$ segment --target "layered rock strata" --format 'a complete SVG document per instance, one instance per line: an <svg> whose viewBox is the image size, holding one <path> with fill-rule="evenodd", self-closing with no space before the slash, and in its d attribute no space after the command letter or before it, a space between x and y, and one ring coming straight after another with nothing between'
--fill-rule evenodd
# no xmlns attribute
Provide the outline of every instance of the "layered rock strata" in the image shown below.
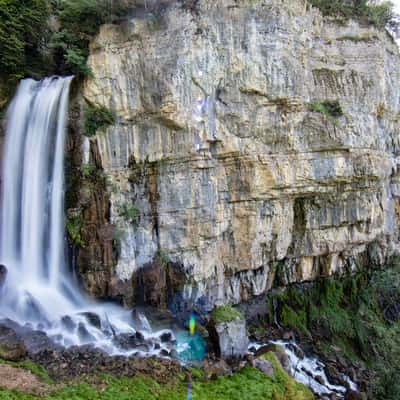
<svg viewBox="0 0 400 400"><path fill-rule="evenodd" d="M171 2L166 9L132 18L118 25L104 25L92 44L89 61L94 77L86 82L83 95L89 103L110 108L118 116L115 125L99 131L86 147L99 150L97 161L107 176L111 223L119 233L119 249L116 265L108 267L109 295L137 299L139 291L162 293L154 302L167 303L176 297L210 310L213 305L229 302L236 303L266 291L272 286L304 281L370 265L383 265L399 248L400 61L398 47L388 33L353 21L346 22L327 19L303 0L201 0L189 6L180 2ZM328 101L338 105L342 112L333 116L317 107ZM100 261L85 259L87 269ZM153 278L146 279L146 271L151 271Z"/></svg>

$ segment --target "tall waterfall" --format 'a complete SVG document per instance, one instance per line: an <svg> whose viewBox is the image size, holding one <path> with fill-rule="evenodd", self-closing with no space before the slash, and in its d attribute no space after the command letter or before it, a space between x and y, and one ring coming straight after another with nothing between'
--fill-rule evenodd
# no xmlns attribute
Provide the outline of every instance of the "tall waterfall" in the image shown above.
<svg viewBox="0 0 400 400"><path fill-rule="evenodd" d="M8 270L5 286L1 290L0 316L37 329L45 330L50 337L60 344L66 346L91 343L110 353L134 354L136 341L131 348L126 342L126 335L133 335L141 328L141 348L144 353L156 354L162 350L159 338L163 331L154 334L147 323L143 324L144 315L136 315L136 323L130 312L112 304L92 302L83 295L70 279L64 256L64 145L69 89L72 78L47 78L39 82L29 79L23 80L8 111L8 121L4 154L1 221L1 242L0 261Z"/></svg>

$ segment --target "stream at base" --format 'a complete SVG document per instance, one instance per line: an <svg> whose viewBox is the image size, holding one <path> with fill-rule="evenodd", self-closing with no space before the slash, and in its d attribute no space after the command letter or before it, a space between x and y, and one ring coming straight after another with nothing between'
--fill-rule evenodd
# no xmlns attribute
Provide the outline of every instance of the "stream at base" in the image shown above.
<svg viewBox="0 0 400 400"><path fill-rule="evenodd" d="M328 396L335 393L338 398L343 398L349 387L353 391L357 391L357 386L350 378L343 374L343 380L347 382L348 387L331 384L328 379L325 369L325 364L320 361L315 357L305 355L299 346L295 341L273 340L262 344L258 343L250 343L249 348L249 353L254 353L262 347L268 345L273 344L281 346L285 351L288 358L288 371L293 378L311 389L316 394L320 396Z"/></svg>

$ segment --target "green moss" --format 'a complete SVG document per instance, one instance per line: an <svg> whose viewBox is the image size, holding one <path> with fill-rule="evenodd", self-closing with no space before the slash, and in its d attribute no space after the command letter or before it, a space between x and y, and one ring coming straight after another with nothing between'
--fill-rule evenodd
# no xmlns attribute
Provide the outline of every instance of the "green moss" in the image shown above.
<svg viewBox="0 0 400 400"><path fill-rule="evenodd" d="M212 319L217 322L228 322L232 321L236 319L243 319L243 315L237 310L231 306L229 305L222 305L224 306L219 306L214 308L211 314Z"/></svg>
<svg viewBox="0 0 400 400"><path fill-rule="evenodd" d="M279 399L294 400L312 400L314 397L312 393L308 388L301 384L297 382L287 374L276 357L271 351L263 355L264 358L271 362L274 370L274 380L277 384L277 388L275 390L273 398L277 400Z"/></svg>
<svg viewBox="0 0 400 400"><path fill-rule="evenodd" d="M86 244L82 238L81 233L83 226L82 210L79 208L77 209L70 209L68 213L65 221L65 225L66 231L71 242L75 245L79 247L84 248Z"/></svg>
<svg viewBox="0 0 400 400"><path fill-rule="evenodd" d="M306 290L299 286L291 286L284 292L274 296L278 304L277 311L279 323L284 326L289 326L300 333L309 335L322 345L320 350L335 353L340 349L344 356L370 369L371 376L369 389L371 398L383 398L392 400L400 398L400 389L395 391L397 381L392 374L388 374L387 371L400 371L400 318L398 312L400 301L400 268L395 259L385 270L366 271L339 279L334 277L315 282L313 286ZM387 381L393 382L388 386ZM386 388L388 392L384 395Z"/></svg>
<svg viewBox="0 0 400 400"><path fill-rule="evenodd" d="M192 368L192 398L198 400L278 400L309 400L313 398L309 390L302 385L294 382L281 368L278 361L272 355L271 358L275 371L274 377L270 378L254 368L246 367L231 376L221 376L209 381L204 380L202 371L194 373ZM175 381L162 385L149 378L139 375L132 378L120 378L105 376L99 379L95 386L86 383L74 384L56 390L51 394L41 398L45 400L179 400L186 398L187 384L182 377L177 377ZM15 400L28 400L39 399L37 397L12 391L0 390L0 399Z"/></svg>
<svg viewBox="0 0 400 400"><path fill-rule="evenodd" d="M115 123L115 114L110 110L105 107L101 106L93 106L85 105L84 110L84 136L90 137L96 135L97 129L103 129Z"/></svg>
<svg viewBox="0 0 400 400"><path fill-rule="evenodd" d="M281 318L280 322L282 326L294 328L307 335L309 334L307 327L307 322L306 313L304 309L299 309L301 310L296 311L289 306L284 304L282 308L281 314Z"/></svg>
<svg viewBox="0 0 400 400"><path fill-rule="evenodd" d="M309 111L320 113L328 117L335 117L333 118L339 117L343 115L343 112L341 107L338 101L313 101L307 104Z"/></svg>

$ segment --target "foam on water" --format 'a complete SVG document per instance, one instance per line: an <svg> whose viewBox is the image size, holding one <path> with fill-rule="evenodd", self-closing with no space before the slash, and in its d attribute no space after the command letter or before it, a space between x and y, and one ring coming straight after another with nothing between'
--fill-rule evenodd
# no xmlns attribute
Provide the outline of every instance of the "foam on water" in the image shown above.
<svg viewBox="0 0 400 400"><path fill-rule="evenodd" d="M297 355L303 351L296 353L295 349L300 347L293 341L276 340L278 341L269 341L268 343L280 345L284 348L289 360L290 375L297 381L309 387L313 392L321 396L335 393L338 398L343 398L347 390L347 388L343 386L331 384L329 381L325 371L325 365L315 357L309 357L305 356L302 358ZM353 391L357 391L357 385L347 376L343 375L343 379L347 382L349 386ZM252 348L257 349L263 346L263 344L251 343L248 349Z"/></svg>
<svg viewBox="0 0 400 400"><path fill-rule="evenodd" d="M92 344L112 354L137 354L136 348L122 348L115 339L122 334L134 335L138 329L144 329L139 336L146 346L141 346L140 355L159 354L163 347L158 332L153 332L144 314L139 314L140 328L135 325L131 312L113 304L97 303L87 298L72 280L65 261L64 230L64 148L69 89L72 78L45 78L39 82L29 79L21 81L16 95L8 110L3 169L0 260L8 270L6 282L1 292L0 316L17 322L23 325L27 323L35 329L45 330L50 337L63 346Z"/></svg>

